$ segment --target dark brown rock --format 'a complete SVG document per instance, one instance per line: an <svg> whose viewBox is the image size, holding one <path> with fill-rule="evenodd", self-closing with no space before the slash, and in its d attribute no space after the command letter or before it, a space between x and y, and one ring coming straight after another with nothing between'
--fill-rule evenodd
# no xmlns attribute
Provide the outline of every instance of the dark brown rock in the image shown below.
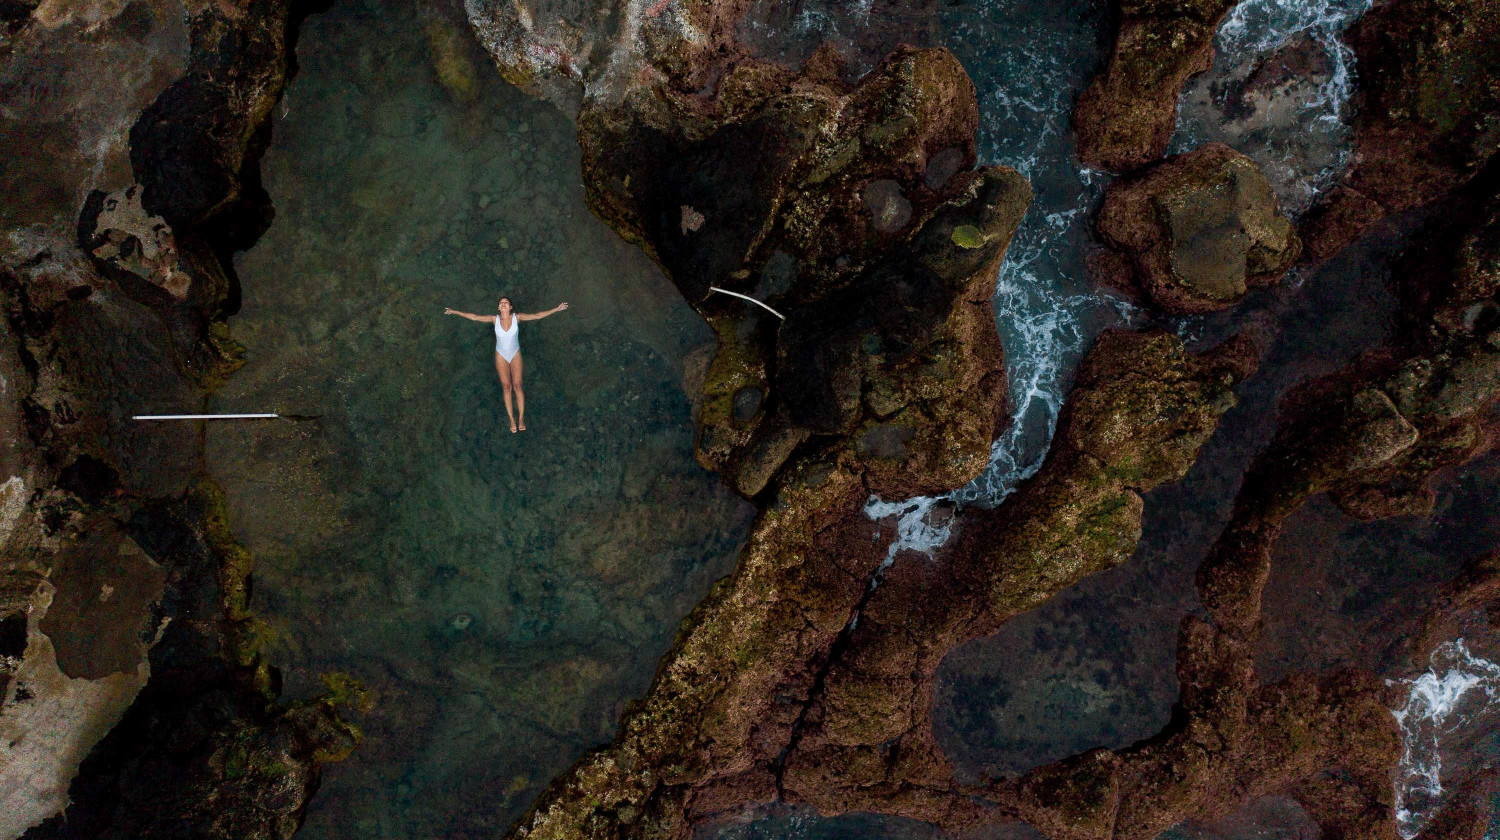
<svg viewBox="0 0 1500 840"><path fill-rule="evenodd" d="M322 764L346 757L363 736L343 718L346 707L368 707L362 689L344 676L330 678L327 693L310 701L278 705L269 666L260 659L258 626L248 607L249 558L229 538L218 491L203 484L180 501L144 508L132 520L125 534L159 565L171 570L158 609L172 620L163 624L160 641L150 650L151 678L122 719L90 753L70 787L67 811L26 832L29 840L89 838L187 837L286 840L300 827L304 809L320 781Z"/></svg>
<svg viewBox="0 0 1500 840"><path fill-rule="evenodd" d="M901 446L856 446L852 453L872 470L872 485L903 493L954 486L983 464L1000 412L1002 365L989 302L996 265L1030 198L1026 184L1008 169L969 170L978 115L971 83L947 51L900 49L855 87L822 75L817 64L798 73L751 60L728 69L713 100L688 100L665 86L647 87L623 103L588 102L579 119L589 202L598 215L653 256L719 335L719 349L704 379L697 457L745 495L758 494L797 447L833 445L856 434L868 442L901 440ZM710 293L710 285L757 296L786 317L784 322L750 303ZM933 189L926 184L929 155L946 155L941 169L966 164ZM762 395L758 412L735 412L735 396L750 388ZM683 207L692 208L694 226L685 225ZM774 286L761 284L773 272L780 278Z"/></svg>
<svg viewBox="0 0 1500 840"><path fill-rule="evenodd" d="M1435 471L1473 455L1485 440L1482 422L1500 395L1500 360L1487 331L1447 330L1436 317L1453 293L1435 288L1405 339L1341 372L1298 389L1283 403L1279 433L1248 473L1227 528L1199 568L1198 587L1208 618L1185 617L1178 638L1179 702L1172 723L1157 735L1122 750L1095 750L1038 768L1022 778L963 787L931 735L931 675L952 646L991 631L1080 577L1124 561L1139 540L1143 491L1182 476L1232 400L1231 385L1254 369L1255 347L1239 339L1204 357L1193 357L1170 334L1107 334L1086 358L1044 467L996 511L965 511L954 520L955 537L933 558L898 555L872 593L866 586L885 539L859 536L858 487L844 467L800 459L778 478L776 501L758 523L747 562L690 621L647 698L613 746L577 766L516 830L517 837L685 837L696 822L772 795L824 812L873 811L924 820L956 833L1017 817L1055 838L1145 840L1184 820L1224 817L1250 798L1288 791L1325 830L1382 838L1395 832L1389 778L1402 750L1379 680L1356 670L1298 675L1259 685L1253 659L1262 596L1280 523L1314 493L1331 492L1347 508L1359 493L1406 499ZM1453 586L1446 610L1483 608L1494 593L1493 564L1476 563ZM1432 836L1471 836L1485 816L1473 807L1455 806ZM862 445L874 453L906 445L903 433L890 430L867 436ZM761 631L799 625L807 629L771 643ZM769 701L755 693L776 685ZM810 584L829 599L808 597ZM1460 271L1441 273L1453 285Z"/></svg>
<svg viewBox="0 0 1500 840"><path fill-rule="evenodd" d="M872 596L868 586L890 537L859 514L866 490L845 469L804 461L782 480L775 504L762 515L735 572L687 622L646 700L629 715L615 744L579 763L516 829L517 837L685 836L690 825L729 808L774 796L812 804L825 813L872 809L927 820L955 830L1015 813L1011 805L981 802L959 788L930 733L931 674L952 645L984 633L1081 576L1127 558L1139 533L1140 491L1182 475L1221 413L1233 403L1228 386L1249 371L1244 348L1235 343L1209 358L1195 359L1170 335L1111 334L1090 354L1049 462L1003 512L968 512L955 523L960 536L936 559L900 557Z"/></svg>
<svg viewBox="0 0 1500 840"><path fill-rule="evenodd" d="M179 410L202 403L206 390L235 366L234 346L223 337L222 318L236 306L230 254L253 241L270 217L255 165L268 137L268 119L288 77L292 29L311 5L277 0L197 6L143 0L117 4L30 4L14 19L15 4L0 10L0 89L11 107L0 125L1 176L10 198L0 210L0 280L4 445L0 447L1 579L21 579L51 570L25 610L0 609L7 652L21 646L32 688L0 691L8 715L19 702L46 709L10 770L34 778L29 790L7 799L6 827L21 831L71 801L67 815L32 829L33 837L287 837L295 830L324 763L345 755L359 737L334 708L353 696L349 685L299 707L281 706L258 646L264 631L248 609L249 558L227 535L211 491L192 487L201 465L199 439L189 426L149 428L128 418L143 409ZM126 716L103 743L93 743L124 712Z"/></svg>
<svg viewBox="0 0 1500 840"><path fill-rule="evenodd" d="M143 657L147 641L153 638L156 629L148 619L151 604L160 599L166 575L120 528L106 521L85 530L85 536L63 548L52 571L56 592L40 626L56 646L59 669L72 678L98 679L117 672L133 672Z"/></svg>
<svg viewBox="0 0 1500 840"><path fill-rule="evenodd" d="M1500 4L1492 0L1394 0L1377 6L1351 28L1346 38L1356 54L1359 68L1354 155L1343 178L1344 189L1335 191L1306 217L1304 231L1309 257L1320 260L1337 252L1380 218L1423 205L1467 182L1493 157L1500 144Z"/></svg>
<svg viewBox="0 0 1500 840"><path fill-rule="evenodd" d="M1087 166L1122 173L1164 156L1175 125L1178 95L1187 79L1210 68L1213 60L1213 42L1220 20L1234 5L1234 0L1118 0L1120 22L1109 61L1081 95L1072 115L1079 159Z"/></svg>
<svg viewBox="0 0 1500 840"><path fill-rule="evenodd" d="M1300 251L1300 241L1280 209L1268 182L1252 161L1221 144L1211 144L1193 152L1168 159L1146 171L1110 184L1098 216L1097 227L1106 244L1128 255L1134 282L1152 301L1172 312L1197 313L1226 308L1238 302L1250 288L1273 284L1292 265Z"/></svg>

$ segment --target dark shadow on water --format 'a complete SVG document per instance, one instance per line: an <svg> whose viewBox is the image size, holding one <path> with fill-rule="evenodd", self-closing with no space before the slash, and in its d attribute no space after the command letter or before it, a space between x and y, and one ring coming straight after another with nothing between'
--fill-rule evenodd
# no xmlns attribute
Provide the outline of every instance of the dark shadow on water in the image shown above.
<svg viewBox="0 0 1500 840"><path fill-rule="evenodd" d="M995 635L955 650L939 668L934 712L936 736L964 779L1012 774L1095 747L1121 748L1161 730L1176 699L1176 633L1182 616L1202 612L1192 583L1196 568L1226 522L1244 471L1275 430L1277 400L1296 383L1332 372L1390 336L1395 303L1387 289L1390 259L1401 251L1414 219L1382 229L1312 274L1255 297L1231 313L1177 324L1196 346L1209 347L1243 328L1261 329L1271 342L1260 371L1239 389L1239 398L1184 479L1147 495L1142 540L1131 560L1059 594L1039 609L1010 622ZM1355 523L1320 497L1289 521L1267 592L1267 624L1260 654L1263 680L1275 681L1292 668L1328 667L1344 663L1380 668L1379 655L1471 554L1500 542L1485 505L1495 490L1488 459L1441 488L1438 512L1431 520L1410 517L1369 524ZM1319 594L1313 578L1338 580L1339 596ZM1398 611L1406 625L1391 624Z"/></svg>

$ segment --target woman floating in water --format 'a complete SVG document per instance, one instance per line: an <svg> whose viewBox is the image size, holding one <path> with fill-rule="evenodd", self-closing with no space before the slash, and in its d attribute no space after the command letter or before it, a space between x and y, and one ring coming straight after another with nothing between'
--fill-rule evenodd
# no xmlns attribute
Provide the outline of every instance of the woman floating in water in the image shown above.
<svg viewBox="0 0 1500 840"><path fill-rule="evenodd" d="M496 348L495 365L503 389L505 406L510 419L511 433L526 429L524 417L525 404L522 383L523 367L518 338L518 321L538 320L568 308L568 304L564 302L550 310L541 313L525 314L513 312L510 298L502 296L497 303L498 314L494 316L482 316L446 308L444 315L457 315L472 321L493 323L496 336ZM520 420L518 425L516 415L512 410L512 391L514 393Z"/></svg>

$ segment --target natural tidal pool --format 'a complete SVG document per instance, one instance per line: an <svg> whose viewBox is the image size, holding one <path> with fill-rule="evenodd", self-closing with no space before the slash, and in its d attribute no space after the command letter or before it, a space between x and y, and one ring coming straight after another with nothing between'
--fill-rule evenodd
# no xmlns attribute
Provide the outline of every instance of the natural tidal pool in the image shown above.
<svg viewBox="0 0 1500 840"><path fill-rule="evenodd" d="M369 737L349 761L331 767L307 817L304 837L496 837L584 750L611 739L625 702L643 694L681 619L731 567L754 511L693 460L689 378L714 336L650 261L585 209L574 127L564 114L503 84L470 34L460 9L342 0L301 30L298 75L280 109L262 174L278 211L271 231L237 261L244 300L229 326L248 358L209 408L318 415L311 421L209 426L207 467L225 489L233 532L257 558L254 596L274 663L284 666L291 696L315 694L322 672L347 671L373 690L374 707L359 720ZM1247 325L1274 323L1265 364L1185 480L1150 495L1140 550L1127 565L1089 579L948 658L938 676L935 731L963 778L1014 773L1095 746L1121 747L1161 729L1174 701L1177 621L1197 608L1192 572L1223 524L1244 468L1274 430L1276 398L1293 384L1335 369L1388 335L1394 302L1384 290L1388 260L1405 242L1395 229L1221 317L1161 321L1202 346ZM1029 178L1036 196L997 277L996 320L1006 350L1011 414L983 478L948 495L961 504L997 505L1043 461L1077 361L1103 328L1149 323L1144 311L1090 283L1086 269L1094 208L1109 176L1078 168L1069 123L1073 102L1105 55L1106 0L981 0L944 6L919 34L956 52L979 90L981 162L1011 165ZM1268 595L1263 677L1345 661L1381 668L1372 630L1415 616L1476 540L1449 540L1445 533L1489 534L1485 505L1497 485L1492 464L1444 484L1439 517L1359 526L1318 500L1291 521ZM1185 92L1177 145L1222 138L1263 163L1295 211L1343 158L1345 135L1307 147L1291 143L1337 108L1347 88L1321 86L1321 106L1248 127L1225 122L1219 88L1280 47L1276 27L1343 61L1329 39L1361 9L1357 0L1319 5L1321 18L1280 0L1247 0L1220 38L1255 60L1215 66L1212 85ZM939 838L931 827L864 814L826 820L795 809L773 809L700 830L700 838ZM569 301L569 311L521 326L529 431L510 434L493 363L492 327L442 315L444 307L489 315L503 292L525 313ZM1294 804L1258 802L1225 823L1182 830L1195 837L1298 836L1307 827ZM892 32L913 22L860 3L831 17L845 37L858 25ZM822 4L798 5L796 38L817 39ZM895 503L917 545L930 503ZM867 43L843 37L862 61ZM1378 606L1400 600L1400 617Z"/></svg>
<svg viewBox="0 0 1500 840"><path fill-rule="evenodd" d="M682 378L689 355L713 336L651 262L589 214L584 203L573 126L564 115L501 82L455 10L349 0L308 21L299 37L299 72L280 110L262 172L278 214L269 232L237 261L244 303L229 328L247 350L247 363L214 397L210 409L321 415L316 421L212 425L207 438L208 468L225 489L233 532L256 557L254 601L293 697L316 692L321 672L348 671L372 689L375 707L360 719L367 740L349 761L330 767L301 837L495 837L583 751L612 737L623 704L643 691L682 618L730 568L754 511L693 461L691 409ZM495 370L493 327L442 314L445 307L489 315L503 292L525 313L569 302L568 311L520 326L529 431L511 435Z"/></svg>

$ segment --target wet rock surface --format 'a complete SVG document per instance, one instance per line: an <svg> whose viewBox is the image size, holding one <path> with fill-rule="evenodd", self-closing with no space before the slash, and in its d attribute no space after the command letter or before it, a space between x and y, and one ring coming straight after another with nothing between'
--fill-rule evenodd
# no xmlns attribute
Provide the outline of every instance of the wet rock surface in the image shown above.
<svg viewBox="0 0 1500 840"><path fill-rule="evenodd" d="M824 659L848 626L890 538L858 512L871 491L904 494L960 484L984 467L1004 392L991 303L995 267L1031 195L1023 179L1002 167L963 172L952 150L972 161L975 106L972 85L946 51L896 51L855 87L841 81L826 51L797 73L752 60L729 67L706 108L663 85L645 86L623 101L587 102L579 118L585 180L594 212L653 256L720 336L698 411L698 457L740 492L768 499L735 571L688 620L646 700L629 712L614 744L576 764L518 825L525 836L607 836L623 827L676 834L720 811L776 796L789 745L795 744ZM710 285L762 295L786 320L710 291ZM749 388L765 400L753 416L737 397ZM955 171L928 179L929 157L947 153L936 168ZM749 169L724 163L755 159ZM787 550L804 559L789 567Z"/></svg>
<svg viewBox="0 0 1500 840"><path fill-rule="evenodd" d="M579 118L589 202L600 217L647 250L718 333L720 347L705 376L697 446L699 459L746 496L758 494L797 447L822 445L849 434L885 441L915 435L899 447L864 447L872 469L892 475L912 458L953 465L948 472L919 479L928 490L954 485L986 454L1001 400L1000 349L991 329L990 275L1030 196L1020 178L998 168L945 179L941 193L926 187L927 157L958 147L972 161L975 108L971 83L947 52L900 50L853 88L815 61L796 75L772 65L746 61L728 71L707 111L664 86L644 89L623 104L589 103ZM783 324L768 312L710 291L710 285L754 296L778 261L795 261L796 276L767 295L766 304L789 315ZM748 422L734 419L733 396L749 386L762 392L765 406ZM686 205L705 219L697 228L682 225L679 210ZM957 446L968 453L963 461L937 458L939 448ZM723 161L756 160L754 168L727 167Z"/></svg>
<svg viewBox="0 0 1500 840"><path fill-rule="evenodd" d="M1106 333L1085 361L1047 462L1008 505L994 511L968 511L957 519L953 540L932 559L913 552L900 556L861 610L860 620L829 664L820 695L812 698L803 733L787 761L782 785L790 798L808 801L824 812L876 809L935 822L952 830L994 820L1006 804L968 801L931 734L932 678L943 657L957 645L986 634L1080 578L1118 564L1130 556L1140 533L1141 492L1181 476L1213 429L1219 415L1233 405L1232 385L1254 368L1249 348L1237 343L1201 360L1191 356L1168 334ZM884 750L896 761L872 760Z"/></svg>
<svg viewBox="0 0 1500 840"><path fill-rule="evenodd" d="M160 637L150 653L152 676L123 718L90 753L69 789L67 813L52 818L24 834L26 838L205 837L290 838L301 825L303 809L319 784L322 764L347 757L362 735L340 717L341 706L363 704L362 689L335 679L328 693L312 702L281 706L276 702L275 675L259 655L257 622L245 604L249 565L243 551L229 541L217 489L204 485L181 503L144 507L125 526L172 575L156 612Z"/></svg>
<svg viewBox="0 0 1500 840"><path fill-rule="evenodd" d="M1176 122L1178 97L1187 79L1210 68L1213 60L1213 41L1220 21L1234 4L1231 0L1121 0L1117 5L1119 21L1110 60L1081 95L1072 115L1080 161L1091 167L1118 172L1128 171L1164 156Z"/></svg>
<svg viewBox="0 0 1500 840"><path fill-rule="evenodd" d="M745 610L744 565L688 624L663 673L643 704L630 714L615 744L575 766L515 829L516 836L682 836L691 825L745 803L773 798L811 803L822 814L864 809L915 817L955 829L1018 817L1056 837L1152 836L1185 817L1226 815L1248 793L1296 787L1298 802L1323 825L1349 826L1363 820L1348 806L1396 761L1396 739L1371 677L1351 670L1258 685L1245 628L1214 612L1232 602L1247 613L1259 610L1258 581L1219 576L1215 550L1199 576L1211 619L1185 618L1179 639L1180 712L1159 736L1129 749L1094 751L1039 768L1021 778L963 788L932 740L928 706L932 670L951 646L968 637L900 630L913 621L948 622L981 635L1079 575L1123 561L1139 537L1140 500L1131 491L1180 477L1233 399L1229 386L1253 367L1254 349L1247 341L1231 342L1212 362L1149 364L1152 352L1171 357L1170 339L1162 336L1100 342L1096 391L1085 373L1064 430L1047 465L1017 496L1040 498L1035 516L1020 500L1004 507L1003 529L1016 528L1020 552L1013 604L958 574L904 585L900 557L864 598L840 588L842 603L796 606L820 616L805 623L825 629L812 642L815 670L787 663L810 649L741 647L735 672L794 701L786 711L745 713L744 683L714 680L707 694L685 675L720 673L721 652L694 647ZM625 190L637 181L627 153L590 172L590 134L610 153L623 109L600 108L594 125L586 102L580 124L597 213L652 253L692 301L711 280L685 286L681 276L728 277L773 229L753 224L767 206L744 200L752 223L689 247L672 241L708 229L716 215L670 194L641 210ZM1372 394L1350 404L1346 418L1360 443L1319 448L1325 468L1365 475L1398 460L1424 433ZM835 479L802 437L776 447L759 447L757 470L775 503L756 525L752 556L761 557L773 511L808 521L804 492ZM839 391L824 391L819 415L791 415L828 441L839 430ZM741 355L739 371L774 403L781 369ZM1267 260L1278 274L1296 253L1288 222L1272 212L1277 258ZM961 250L988 240L977 226L954 226L949 239ZM744 467L711 459L742 492L759 490L762 480L744 485ZM777 195L783 180L773 169L748 176L759 192ZM903 437L871 436L856 453L893 452ZM749 345L744 328L720 328L720 365L726 343ZM982 599L980 618L947 611L968 596ZM956 546L983 529L977 514L960 523ZM714 721L706 738L675 735L697 730L682 715ZM918 601L935 591L951 596L931 599L942 615L926 619ZM799 269L818 266L819 251L793 251ZM1199 27L1197 42L1206 47L1221 8ZM829 637L828 611L850 616L843 629ZM1027 551L1042 552L1035 579L1025 574ZM1353 766L1361 768L1351 786L1328 778ZM1184 373L1201 387L1164 387L1164 382ZM838 517L839 504L816 496L822 515ZM936 639L929 652L912 651L913 639ZM1124 419L1157 411L1173 422ZM870 557L855 563L855 576L871 575ZM692 126L700 113L682 108L676 118ZM826 554L822 546L796 555L805 560ZM693 207L693 225L684 224L681 207ZM988 550L1006 539L974 539ZM643 770L643 764L667 767L665 775ZM747 619L741 626L761 627L766 619ZM833 267L858 266L857 255ZM771 133L773 148L788 141Z"/></svg>
<svg viewBox="0 0 1500 840"><path fill-rule="evenodd" d="M1338 187L1303 222L1309 257L1320 260L1336 252L1382 218L1429 203L1467 182L1493 158L1500 143L1500 38L1500 6L1488 0L1455 3L1448 0L1403 0L1378 5L1351 29L1347 37L1360 66L1354 155Z"/></svg>
<svg viewBox="0 0 1500 840"><path fill-rule="evenodd" d="M234 285L220 256L248 229L228 217L265 210L252 199L229 199L254 179L255 138L285 79L287 30L299 12L283 3L207 7L190 16L178 3L9 4L0 49L0 142L8 200L0 214L0 288L4 294L3 476L4 688L1 712L4 834L46 836L289 836L326 762L344 754L358 736L341 723L330 698L294 712L278 705L270 670L259 663L253 620L242 604L251 564L215 523L214 505L186 499L197 484L199 441L190 426L146 428L129 417L144 408L188 409L236 364L219 324ZM273 729L275 746L240 744L240 755L261 757L255 774L225 773L224 746ZM167 147L198 131L210 136L209 117L226 130L184 152ZM164 183L209 201L202 207L175 206ZM210 144L224 155L213 176L196 166ZM71 802L69 819L49 818ZM173 124L163 135L142 126Z"/></svg>
<svg viewBox="0 0 1500 840"><path fill-rule="evenodd" d="M1111 183L1099 212L1097 226L1105 243L1118 251L1097 262L1105 281L1121 287L1139 286L1154 303L1169 311L1190 314L1226 308L1238 302L1250 288L1272 285L1291 267L1300 252L1300 243L1290 221L1282 213L1267 181L1251 160L1220 144L1216 144L1173 158L1124 180Z"/></svg>

